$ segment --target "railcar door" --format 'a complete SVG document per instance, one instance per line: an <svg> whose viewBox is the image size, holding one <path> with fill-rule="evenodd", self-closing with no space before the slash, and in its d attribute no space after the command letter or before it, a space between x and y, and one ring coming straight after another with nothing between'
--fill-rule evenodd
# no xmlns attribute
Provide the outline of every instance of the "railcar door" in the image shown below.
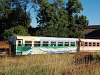
<svg viewBox="0 0 100 75"><path fill-rule="evenodd" d="M23 40L22 39L18 39L17 42L17 46L21 46L23 44Z"/></svg>
<svg viewBox="0 0 100 75"><path fill-rule="evenodd" d="M21 39L17 39L16 42L16 55L22 55L23 42L23 40Z"/></svg>

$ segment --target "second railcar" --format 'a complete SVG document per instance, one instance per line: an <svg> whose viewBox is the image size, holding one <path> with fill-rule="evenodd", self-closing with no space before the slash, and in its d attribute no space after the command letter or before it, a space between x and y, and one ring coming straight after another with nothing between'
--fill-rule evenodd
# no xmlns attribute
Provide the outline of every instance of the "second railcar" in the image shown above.
<svg viewBox="0 0 100 75"><path fill-rule="evenodd" d="M82 52L100 52L100 40L98 39L80 39L79 44L79 51Z"/></svg>

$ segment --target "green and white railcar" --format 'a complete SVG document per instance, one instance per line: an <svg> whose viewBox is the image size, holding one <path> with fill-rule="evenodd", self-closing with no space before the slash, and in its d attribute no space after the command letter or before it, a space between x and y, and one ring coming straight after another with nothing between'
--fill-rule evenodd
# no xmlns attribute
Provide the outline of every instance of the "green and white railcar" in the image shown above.
<svg viewBox="0 0 100 75"><path fill-rule="evenodd" d="M73 53L77 52L78 46L78 41L80 41L76 38L64 38L50 37L44 37L30 36L11 36L10 38L9 36L9 41L13 44L16 56L17 55L22 55L35 54L39 54L54 53Z"/></svg>

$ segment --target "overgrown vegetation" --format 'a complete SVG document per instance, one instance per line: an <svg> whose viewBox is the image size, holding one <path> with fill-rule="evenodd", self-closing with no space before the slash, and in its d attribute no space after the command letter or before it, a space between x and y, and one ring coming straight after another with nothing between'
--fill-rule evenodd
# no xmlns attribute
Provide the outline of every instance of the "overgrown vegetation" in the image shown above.
<svg viewBox="0 0 100 75"><path fill-rule="evenodd" d="M48 54L38 55L24 56L10 57L0 58L0 74L3 75L99 75L100 73L100 61L97 61L94 59L99 57L96 55L100 55L100 54L95 53L91 54L93 55L93 61L90 63L85 63L75 64L73 61L73 57L74 59L75 54Z"/></svg>

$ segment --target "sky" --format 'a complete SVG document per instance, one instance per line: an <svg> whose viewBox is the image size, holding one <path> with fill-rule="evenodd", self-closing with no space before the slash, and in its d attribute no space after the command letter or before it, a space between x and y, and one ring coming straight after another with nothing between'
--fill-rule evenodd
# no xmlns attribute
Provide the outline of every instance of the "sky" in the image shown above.
<svg viewBox="0 0 100 75"><path fill-rule="evenodd" d="M89 25L100 25L100 0L78 0L82 3L83 7L83 11L80 12L81 15L87 16L87 18L89 21ZM31 16L32 20L31 25L32 27L36 27L38 25L36 19L36 13L33 11L31 11ZM69 0L64 0L66 2ZM33 14L33 12L34 12L34 13Z"/></svg>
<svg viewBox="0 0 100 75"><path fill-rule="evenodd" d="M86 16L87 16L87 18L89 21L89 25L100 25L100 0L80 0L83 6L83 11L80 13L82 14Z"/></svg>

